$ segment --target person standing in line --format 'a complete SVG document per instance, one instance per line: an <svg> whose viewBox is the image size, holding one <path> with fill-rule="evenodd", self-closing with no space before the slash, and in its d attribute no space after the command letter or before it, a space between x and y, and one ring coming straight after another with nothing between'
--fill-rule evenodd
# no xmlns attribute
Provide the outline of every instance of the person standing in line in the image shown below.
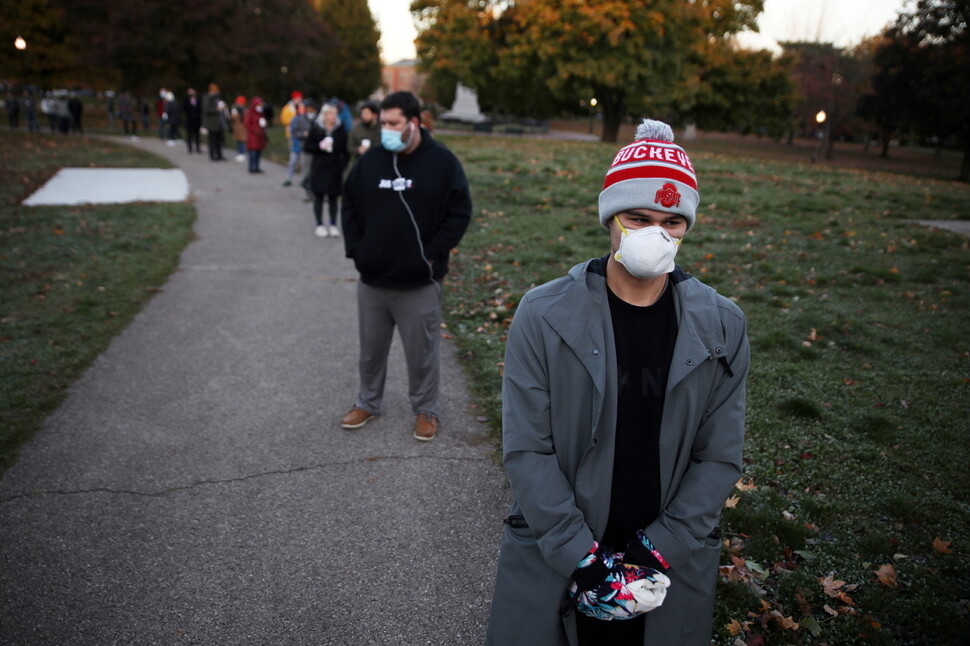
<svg viewBox="0 0 970 646"><path fill-rule="evenodd" d="M699 196L694 168L666 123L644 119L633 143L620 149L607 172L599 199L599 222L610 232L610 254L575 265L566 275L529 291L520 301L507 337L503 382L503 458L514 499L503 536L486 642L493 646L604 646L709 646L721 541L718 523L723 503L740 477L745 421L745 390L750 358L744 314L734 303L674 265L678 248L694 225Z"/></svg>
<svg viewBox="0 0 970 646"><path fill-rule="evenodd" d="M297 91L292 91L290 100L283 106L280 112L280 123L283 127L285 137L287 141L287 149L289 152L287 173L287 177L282 186L291 186L293 175L299 162L300 152L301 148L296 147L291 137L291 132L290 125L292 121L297 115L302 104L303 96L301 92Z"/></svg>
<svg viewBox="0 0 970 646"><path fill-rule="evenodd" d="M310 175L313 159L313 155L307 151L304 144L301 154L301 171L300 186L305 192L304 202L311 203L315 200L314 194L310 187ZM316 102L310 98L303 101L306 131L308 135L310 126L316 122L319 116Z"/></svg>
<svg viewBox="0 0 970 646"><path fill-rule="evenodd" d="M67 103L68 110L70 114L70 132L84 136L82 120L83 114L83 104L76 94L72 93Z"/></svg>
<svg viewBox="0 0 970 646"><path fill-rule="evenodd" d="M244 162L247 158L246 142L247 136L247 131L244 120L247 100L245 96L240 95L235 98L234 103L230 111L230 119L232 134L234 139L236 150L235 162Z"/></svg>
<svg viewBox="0 0 970 646"><path fill-rule="evenodd" d="M31 91L24 89L22 95L22 103L27 122L28 132L40 132L40 127L37 118L37 106Z"/></svg>
<svg viewBox="0 0 970 646"><path fill-rule="evenodd" d="M182 118L181 109L174 93L170 90L166 92L165 109L168 138L167 145L175 146L181 137L180 128L182 124Z"/></svg>
<svg viewBox="0 0 970 646"><path fill-rule="evenodd" d="M41 102L41 111L48 119L49 128L51 133L55 133L58 129L58 119L57 100L49 90L42 99Z"/></svg>
<svg viewBox="0 0 970 646"><path fill-rule="evenodd" d="M187 150L190 155L193 151L193 141L194 143L194 152L201 153L200 136L200 131L202 127L202 104L194 88L189 88L183 101L182 109L185 119Z"/></svg>
<svg viewBox="0 0 970 646"><path fill-rule="evenodd" d="M156 114L158 119L158 134L160 139L165 140L169 139L169 129L167 121L168 117L166 109L168 90L164 88L160 88L158 98L155 103Z"/></svg>
<svg viewBox="0 0 970 646"><path fill-rule="evenodd" d="M307 118L307 109L304 101L300 100L295 105L296 114L291 117L285 117L281 113L281 121L286 120L288 124L287 129L287 138L289 145L289 156L286 179L283 183L284 187L291 186L295 175L301 164L301 159L304 152L304 144L312 126L311 120ZM302 174L308 174L305 167Z"/></svg>
<svg viewBox="0 0 970 646"><path fill-rule="evenodd" d="M55 100L55 105L57 120L57 130L62 134L68 134L71 128L71 114L68 101L62 97Z"/></svg>
<svg viewBox="0 0 970 646"><path fill-rule="evenodd" d="M120 95L118 105L119 116L123 126L124 134L133 137L137 137L137 126L136 103L132 97L130 92L126 90Z"/></svg>
<svg viewBox="0 0 970 646"><path fill-rule="evenodd" d="M359 367L360 383L356 403L340 422L342 429L358 429L381 413L388 355L395 327L399 332L408 366L409 400L414 416L413 436L420 441L432 440L439 430L438 405L440 375L440 338L442 283L447 272L450 251L458 245L469 224L472 210L471 196L463 168L454 154L420 127L420 102L411 92L396 92L387 96L380 105L381 145L370 148L351 170L345 184L342 207L342 219L346 256L352 259L358 272Z"/></svg>
<svg viewBox="0 0 970 646"><path fill-rule="evenodd" d="M106 109L106 113L109 129L115 129L115 117L118 116L115 103L116 94L112 91L105 94L107 95Z"/></svg>
<svg viewBox="0 0 970 646"><path fill-rule="evenodd" d="M266 130L268 122L263 115L265 105L261 97L255 96L251 100L249 109L244 113L244 122L246 130L246 147L248 151L249 159L248 173L264 173L260 168L261 151L265 149L268 139Z"/></svg>
<svg viewBox="0 0 970 646"><path fill-rule="evenodd" d="M207 132L207 144L210 161L219 161L224 160L223 153L223 141L225 128L224 103L221 98L218 84L210 83L202 103L202 124Z"/></svg>
<svg viewBox="0 0 970 646"><path fill-rule="evenodd" d="M353 125L349 134L347 147L351 164L355 163L372 145L376 145L380 140L380 125L378 121L378 111L375 103L368 101L360 107L360 120Z"/></svg>
<svg viewBox="0 0 970 646"><path fill-rule="evenodd" d="M287 176L283 183L284 187L292 185L293 176L296 171L300 161L300 157L302 150L302 146L293 141L291 130L291 125L294 119L302 112L303 108L302 103L303 97L302 93L298 91L291 92L291 97L281 110L280 115L280 123L283 127L284 133L287 143L287 150L289 151L287 169Z"/></svg>
<svg viewBox="0 0 970 646"><path fill-rule="evenodd" d="M20 101L14 96L12 92L7 92L5 102L5 109L7 113L9 127L12 129L19 129L19 116L21 109Z"/></svg>
<svg viewBox="0 0 970 646"><path fill-rule="evenodd" d="M347 134L340 122L336 106L329 103L324 105L319 119L312 124L305 140L304 148L313 158L310 171L309 184L314 194L313 211L316 222L315 234L319 237L340 237L336 221L344 169L347 163L346 143ZM326 196L328 203L329 227L324 226L322 212L323 201Z"/></svg>
<svg viewBox="0 0 970 646"><path fill-rule="evenodd" d="M150 107L147 100L143 99L140 95L134 97L134 100L138 107L141 118L142 131L147 133L149 128L150 114Z"/></svg>

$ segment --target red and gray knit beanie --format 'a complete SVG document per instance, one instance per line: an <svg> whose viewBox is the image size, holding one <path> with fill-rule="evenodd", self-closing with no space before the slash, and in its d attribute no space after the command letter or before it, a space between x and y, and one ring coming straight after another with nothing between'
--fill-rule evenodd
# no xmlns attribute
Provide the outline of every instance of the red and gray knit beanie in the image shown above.
<svg viewBox="0 0 970 646"><path fill-rule="evenodd" d="M668 124L654 120L644 119L637 129L634 142L620 149L605 176L603 188L599 196L599 214L601 225L608 227L610 219L616 214L629 209L648 209L681 215L687 219L688 229L693 227L699 202L699 193L694 169L684 150L674 143L674 132Z"/></svg>

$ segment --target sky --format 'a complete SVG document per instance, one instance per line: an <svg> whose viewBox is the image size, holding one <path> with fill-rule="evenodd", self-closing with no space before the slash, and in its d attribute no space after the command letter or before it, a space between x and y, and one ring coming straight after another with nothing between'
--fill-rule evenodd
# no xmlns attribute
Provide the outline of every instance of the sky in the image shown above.
<svg viewBox="0 0 970 646"><path fill-rule="evenodd" d="M765 0L765 10L759 17L760 33L745 33L739 39L744 47L777 50L777 41L800 40L831 42L840 47L856 44L864 37L875 35L888 23L893 21L898 11L904 7L905 0ZM381 31L380 44L384 63L391 63L416 57L413 42L416 35L413 19L409 11L410 0L367 0Z"/></svg>

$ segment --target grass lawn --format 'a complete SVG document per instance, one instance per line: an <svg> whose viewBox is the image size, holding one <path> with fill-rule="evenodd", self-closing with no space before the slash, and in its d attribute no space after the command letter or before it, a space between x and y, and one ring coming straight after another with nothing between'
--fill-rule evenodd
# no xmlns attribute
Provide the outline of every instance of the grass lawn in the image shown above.
<svg viewBox="0 0 970 646"><path fill-rule="evenodd" d="M744 483L724 511L725 544L715 625L717 644L965 644L970 593L970 478L966 477L970 423L970 245L964 236L920 227L906 220L970 218L970 189L964 184L907 176L700 152L692 156L703 195L696 228L687 237L677 260L687 270L736 301L747 313L752 348ZM472 187L476 216L458 252L447 284L446 317L474 392L478 417L500 434L500 386L505 333L521 294L531 286L564 274L574 263L608 252L608 237L597 221L597 196L616 145L442 136L463 161Z"/></svg>
<svg viewBox="0 0 970 646"><path fill-rule="evenodd" d="M193 237L194 208L191 204L146 204L26 207L19 204L63 167L171 167L167 160L121 145L88 138L1 132L0 136L0 363L0 474L15 461L17 448L40 428L45 416L62 402L70 386L161 286L177 265L179 254Z"/></svg>
<svg viewBox="0 0 970 646"><path fill-rule="evenodd" d="M966 475L970 421L970 243L963 236L914 225L909 219L970 219L970 187L930 178L774 160L765 154L721 153L699 145L693 156L703 195L697 225L680 250L680 265L737 302L747 312L752 349L744 478L723 512L725 542L714 632L718 645L799 644L966 644L970 590L970 479ZM9 465L17 447L62 399L69 385L164 281L191 235L191 205L147 205L25 208L18 203L62 165L167 165L157 158L100 141L0 133L0 263L4 279L0 287L0 460ZM608 237L598 224L596 203L604 172L618 145L509 138L441 135L463 161L472 188L476 214L446 284L445 316L475 397L475 416L500 438L500 388L505 332L524 290L565 273L574 263L608 252ZM267 156L285 163L284 136L276 129Z"/></svg>

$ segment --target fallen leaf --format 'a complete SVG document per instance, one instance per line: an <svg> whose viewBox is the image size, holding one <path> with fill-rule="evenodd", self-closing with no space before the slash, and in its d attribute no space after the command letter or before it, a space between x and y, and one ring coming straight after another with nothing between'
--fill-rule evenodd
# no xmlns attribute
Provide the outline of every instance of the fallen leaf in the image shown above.
<svg viewBox="0 0 970 646"><path fill-rule="evenodd" d="M756 490L759 488L753 483L753 478L749 478L746 484L743 479L739 479L736 484L736 488L741 491L747 491Z"/></svg>
<svg viewBox="0 0 970 646"><path fill-rule="evenodd" d="M790 617L784 617L778 610L773 610L770 614L776 625L785 630L798 630L799 624Z"/></svg>
<svg viewBox="0 0 970 646"><path fill-rule="evenodd" d="M933 542L933 546L935 551L940 554L952 554L953 552L950 546L952 541L943 541L940 537L936 537Z"/></svg>
<svg viewBox="0 0 970 646"><path fill-rule="evenodd" d="M801 621L801 626L806 628L810 631L812 635L816 637L820 635L822 631L821 625L811 616L806 616Z"/></svg>
<svg viewBox="0 0 970 646"><path fill-rule="evenodd" d="M840 614L835 610L833 609L827 604L823 606L823 610L827 613L832 616L836 616L836 617Z"/></svg>
<svg viewBox="0 0 970 646"><path fill-rule="evenodd" d="M826 595L833 598L838 597L840 593L839 590L845 585L845 581L837 580L831 575L827 577L817 579L822 586Z"/></svg>
<svg viewBox="0 0 970 646"><path fill-rule="evenodd" d="M894 566L891 564L884 564L877 569L875 573L877 581L882 585L894 589L898 588L897 576Z"/></svg>
<svg viewBox="0 0 970 646"><path fill-rule="evenodd" d="M735 619L732 619L730 623L726 624L725 628L731 636L736 636L740 634L742 629L741 623Z"/></svg>
<svg viewBox="0 0 970 646"><path fill-rule="evenodd" d="M739 496L732 496L726 500L723 507L731 509L735 508L740 500Z"/></svg>

